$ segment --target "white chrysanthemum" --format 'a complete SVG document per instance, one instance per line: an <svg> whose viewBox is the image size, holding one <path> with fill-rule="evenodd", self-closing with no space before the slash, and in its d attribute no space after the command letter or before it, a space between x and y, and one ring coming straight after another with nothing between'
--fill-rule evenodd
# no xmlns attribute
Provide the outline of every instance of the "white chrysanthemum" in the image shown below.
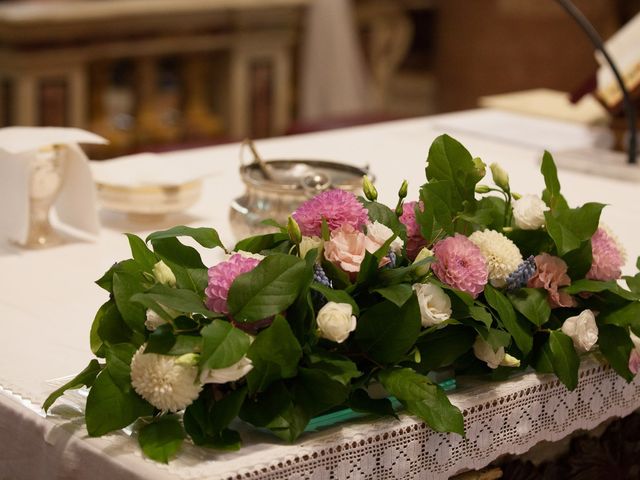
<svg viewBox="0 0 640 480"><path fill-rule="evenodd" d="M178 362L179 357L150 353L144 354L145 343L134 355L131 364L131 380L134 390L142 397L155 407L163 411L177 412L186 408L197 398L202 388L202 384L198 380L198 368L192 364L184 362Z"/></svg>
<svg viewBox="0 0 640 480"><path fill-rule="evenodd" d="M492 285L496 287L503 287L509 274L513 273L523 261L522 255L516 245L510 240L502 234L493 230L485 230L481 232L479 231L473 233L469 238L481 251L486 260L488 268L489 279Z"/></svg>

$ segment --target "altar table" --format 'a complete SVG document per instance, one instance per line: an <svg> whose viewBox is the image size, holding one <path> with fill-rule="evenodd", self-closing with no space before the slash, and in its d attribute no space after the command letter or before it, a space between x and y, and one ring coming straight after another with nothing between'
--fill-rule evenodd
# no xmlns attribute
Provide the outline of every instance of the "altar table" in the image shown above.
<svg viewBox="0 0 640 480"><path fill-rule="evenodd" d="M355 421L304 435L290 446L264 433L242 429L244 446L239 452L219 452L186 445L179 457L166 466L143 458L135 440L125 431L98 438L88 438L81 416L81 396L70 394L46 417L40 406L58 379L79 372L91 357L88 332L96 310L105 300L105 293L93 283L114 261L129 256L127 239L120 232L146 233L180 223L215 227L229 246L233 241L227 219L229 202L244 191L238 172L238 144L166 154L186 168L210 168L201 200L186 213L169 217L161 224L146 225L132 222L123 216L102 211L103 230L96 242L78 240L50 250L25 251L11 245L0 230L0 479L246 479L307 479L446 478L462 470L483 467L504 453L523 453L541 440L559 440L577 429L592 429L610 417L625 416L640 407L640 379L628 384L608 368L588 358L583 361L578 388L571 393L553 377L527 373L499 383L460 378L460 388L449 396L465 415L466 437L434 432L414 417L401 414L399 420ZM440 133L449 133L487 163L498 162L510 172L512 189L520 193L539 193L544 186L538 167L542 152L591 147L601 139L601 133L585 127L490 110L481 110L261 141L256 144L265 158L321 158L372 167L382 202L393 203L401 181L406 178L414 195L424 179L425 160L430 142ZM627 248L628 260L624 273L630 273L640 250L640 188L637 184L560 170L563 193L573 206L594 200L608 204L602 218ZM203 258L211 265L218 255L214 251Z"/></svg>

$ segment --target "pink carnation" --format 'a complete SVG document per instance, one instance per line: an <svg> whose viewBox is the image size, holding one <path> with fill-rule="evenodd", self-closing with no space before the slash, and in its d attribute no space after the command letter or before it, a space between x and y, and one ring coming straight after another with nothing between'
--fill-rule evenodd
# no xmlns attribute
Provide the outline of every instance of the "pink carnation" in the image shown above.
<svg viewBox="0 0 640 480"><path fill-rule="evenodd" d="M561 287L570 285L571 280L567 273L568 268L566 263L559 257L552 256L547 253L542 253L534 258L537 270L533 277L529 280L527 286L531 288L544 288L548 293L548 300L552 308L563 307L571 307L576 305L575 301L569 294L557 290Z"/></svg>
<svg viewBox="0 0 640 480"><path fill-rule="evenodd" d="M436 243L434 247L434 255L437 261L433 264L432 268L437 277L447 285L470 294L475 298L483 291L488 279L488 271L486 261L479 248L463 235L457 234L453 237L449 237Z"/></svg>
<svg viewBox="0 0 640 480"><path fill-rule="evenodd" d="M417 223L415 209L419 202L413 201L403 203L403 212L399 219L405 226L407 231L407 238L406 247L407 255L410 260L414 260L422 248L426 246L426 241L422 236L420 227ZM422 201L419 204L420 211L424 209Z"/></svg>
<svg viewBox="0 0 640 480"><path fill-rule="evenodd" d="M302 234L306 236L321 236L322 218L326 219L329 229L332 231L346 224L358 229L369 222L368 213L364 206L359 202L354 194L343 190L336 189L323 192L300 205L292 215L300 227Z"/></svg>
<svg viewBox="0 0 640 480"><path fill-rule="evenodd" d="M593 259L590 271L586 274L586 278L593 280L607 281L619 279L621 275L621 270L624 264L624 256L619 246L614 238L602 228L598 228L591 239L592 247L592 255Z"/></svg>
<svg viewBox="0 0 640 480"><path fill-rule="evenodd" d="M224 261L208 269L208 286L205 288L206 302L207 307L212 311L222 313L229 313L227 302L228 294L231 285L237 276L252 270L257 266L260 260L246 257L240 254L234 254L226 261Z"/></svg>

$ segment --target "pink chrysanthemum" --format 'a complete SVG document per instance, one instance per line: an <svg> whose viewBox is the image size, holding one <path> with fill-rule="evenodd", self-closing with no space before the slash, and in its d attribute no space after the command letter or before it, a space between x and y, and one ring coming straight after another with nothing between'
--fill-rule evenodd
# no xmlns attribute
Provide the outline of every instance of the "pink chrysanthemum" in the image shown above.
<svg viewBox="0 0 640 480"><path fill-rule="evenodd" d="M593 280L607 281L619 279L621 275L621 270L625 262L624 255L620 247L613 236L609 234L604 228L598 228L591 239L592 247L592 255L593 259L590 271L586 274L586 278Z"/></svg>
<svg viewBox="0 0 640 480"><path fill-rule="evenodd" d="M553 256L547 253L543 253L535 257L536 271L534 275L528 282L527 286L531 288L544 288L548 294L548 300L551 308L566 307L571 307L576 305L575 300L567 293L558 289L561 287L571 285L571 279L567 274L568 268L567 264L561 258Z"/></svg>
<svg viewBox="0 0 640 480"><path fill-rule="evenodd" d="M246 257L240 254L233 254L229 259L218 264L208 269L208 286L205 288L206 302L207 307L214 312L225 313L229 312L227 303L228 293L231 285L235 278L241 274L251 271L260 263L259 259Z"/></svg>
<svg viewBox="0 0 640 480"><path fill-rule="evenodd" d="M449 237L436 243L434 247L434 255L437 261L433 264L432 268L437 277L447 285L470 294L475 298L483 291L488 279L488 271L486 261L479 248L463 235L457 234L453 237Z"/></svg>
<svg viewBox="0 0 640 480"><path fill-rule="evenodd" d="M426 246L426 242L421 233L420 227L417 223L415 209L419 202L413 201L403 203L403 212L399 219L405 226L407 231L407 240L406 247L407 255L410 260L414 260L422 248ZM419 204L419 208L423 211L423 205L421 201Z"/></svg>
<svg viewBox="0 0 640 480"><path fill-rule="evenodd" d="M323 192L302 204L292 215L300 227L303 236L321 236L322 218L326 219L329 229L332 231L346 224L358 229L370 221L367 211L354 194L343 190L336 189Z"/></svg>

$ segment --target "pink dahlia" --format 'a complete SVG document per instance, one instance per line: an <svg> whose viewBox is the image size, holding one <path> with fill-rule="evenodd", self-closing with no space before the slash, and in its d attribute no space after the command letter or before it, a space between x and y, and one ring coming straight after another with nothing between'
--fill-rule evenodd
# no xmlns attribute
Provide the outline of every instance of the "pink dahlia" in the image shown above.
<svg viewBox="0 0 640 480"><path fill-rule="evenodd" d="M368 213L364 206L359 202L354 194L343 190L336 189L323 192L300 205L292 215L300 227L303 236L321 236L322 218L326 219L329 229L332 231L346 224L358 229L369 222Z"/></svg>
<svg viewBox="0 0 640 480"><path fill-rule="evenodd" d="M607 281L619 279L621 275L621 270L625 262L624 255L615 238L602 228L598 228L591 239L592 247L592 255L593 259L590 271L586 274L586 278L593 280Z"/></svg>
<svg viewBox="0 0 640 480"><path fill-rule="evenodd" d="M422 236L420 227L417 222L416 217L416 207L418 204L421 211L424 207L422 202L411 201L403 204L403 212L399 219L405 226L407 231L407 240L406 247L407 255L410 260L414 260L422 248L426 246L426 241Z"/></svg>
<svg viewBox="0 0 640 480"><path fill-rule="evenodd" d="M483 291L488 279L488 271L486 261L479 248L463 235L457 234L453 237L449 237L436 243L433 250L436 261L432 268L437 277L447 285L470 294L475 298Z"/></svg>
<svg viewBox="0 0 640 480"><path fill-rule="evenodd" d="M218 264L208 269L208 286L205 288L206 302L207 307L212 311L222 313L229 313L227 302L228 294L231 285L237 276L252 270L260 263L260 259L246 257L240 254L233 254L229 259Z"/></svg>
<svg viewBox="0 0 640 480"><path fill-rule="evenodd" d="M548 293L548 299L549 303L552 308L563 307L571 307L576 305L575 300L568 294L558 290L561 287L570 285L571 280L567 273L568 268L566 263L561 258L550 255L547 253L542 253L534 258L536 266L536 272L533 277L529 280L527 286L531 288L544 288Z"/></svg>

